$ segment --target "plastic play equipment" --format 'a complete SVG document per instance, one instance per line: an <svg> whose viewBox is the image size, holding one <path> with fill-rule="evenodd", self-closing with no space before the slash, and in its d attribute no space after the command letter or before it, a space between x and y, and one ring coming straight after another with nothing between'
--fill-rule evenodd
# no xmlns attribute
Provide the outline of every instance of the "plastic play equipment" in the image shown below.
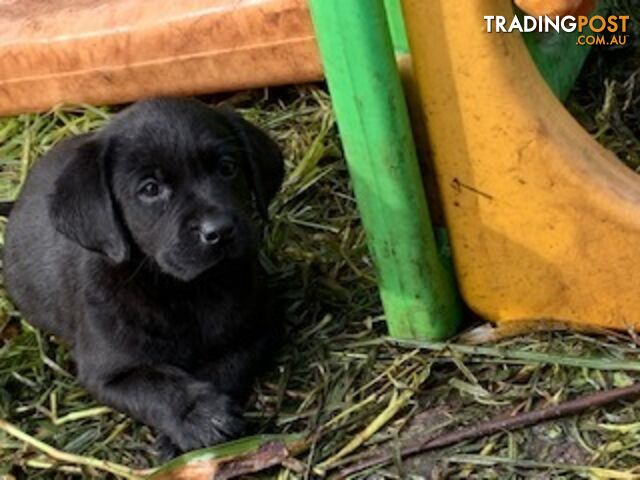
<svg viewBox="0 0 640 480"><path fill-rule="evenodd" d="M410 102L422 106L429 145L452 243L458 280L465 300L476 311L499 325L493 336L559 326L628 328L639 325L634 297L620 288L619 279L629 280L625 267L633 258L634 229L607 236L608 228L640 222L640 210L617 199L623 186L628 194L640 194L640 185L632 173L597 144L575 122L554 95L566 97L589 50L577 48L575 34L527 38L528 45L552 89L537 70L520 35L488 34L484 28L484 15L514 16L510 0L455 2L447 0L405 0L404 5L408 20L410 45L419 93ZM381 279L380 288L391 331L395 336L437 338L447 334L456 323L456 309L442 259L436 253L432 234L425 234L418 222L427 215L423 192L410 183L417 174L411 167L413 147L405 143L407 129L402 126L406 112L397 87L399 83L380 2L311 0L311 8L328 81L361 212ZM420 245L426 256L421 258L411 248Z"/></svg>
<svg viewBox="0 0 640 480"><path fill-rule="evenodd" d="M321 80L323 71L306 0L155 0L151 2L136 0L53 0L45 2L38 0L0 1L0 115L45 110L59 103L81 103L108 104L132 101L144 96L168 94L198 94ZM385 0L390 13L389 20L396 49L406 54L408 48L398 0Z"/></svg>
<svg viewBox="0 0 640 480"><path fill-rule="evenodd" d="M104 104L121 103L152 95L206 93L288 83L304 82L322 79L322 71L308 10L304 0L112 0L108 2L96 0L19 0L0 3L0 115L47 109L60 102Z"/></svg>
<svg viewBox="0 0 640 480"><path fill-rule="evenodd" d="M487 34L480 25L484 15L513 15L511 0L469 0L461 3L448 0L403 0L409 38L422 105L428 117L428 136L453 249L458 280L465 300L480 315L497 323L499 331L514 332L565 324L581 328L606 327L621 329L640 328L640 297L635 290L640 281L637 248L640 237L640 183L637 176L597 143L575 121L552 94L535 67L519 34Z"/></svg>
<svg viewBox="0 0 640 480"><path fill-rule="evenodd" d="M640 181L585 133L554 97L566 96L586 56L586 47L577 48L571 37L550 38L526 37L531 57L520 34L488 34L484 28L484 15L513 16L512 0L402 0L410 41L405 37L399 1L381 0L309 0L314 24L305 0L154 0L117 0L107 3L94 0L0 2L0 114L46 109L59 102L118 103L156 94L195 94L321 79L325 68L363 222L379 276L381 294L391 335L395 337L441 339L453 333L461 317L446 254L432 231L394 52L412 52L414 75L405 55L401 64L417 136L430 152L454 255L455 270L463 297L473 310L498 324L497 334L558 326L627 328L640 326L640 296L633 290L640 277L634 247L640 237ZM591 4L590 0L517 0L524 8Z"/></svg>
<svg viewBox="0 0 640 480"><path fill-rule="evenodd" d="M382 1L311 0L310 4L331 95L363 224L368 234L368 245L378 271L379 287L391 334L398 337L443 339L453 334L460 318L460 309L454 293L453 276L446 266L446 261L438 252L421 178L406 105Z"/></svg>

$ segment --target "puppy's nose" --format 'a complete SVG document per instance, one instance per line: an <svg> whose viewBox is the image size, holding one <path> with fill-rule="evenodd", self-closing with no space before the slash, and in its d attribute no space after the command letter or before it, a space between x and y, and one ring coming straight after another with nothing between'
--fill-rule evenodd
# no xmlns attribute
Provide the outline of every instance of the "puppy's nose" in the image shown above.
<svg viewBox="0 0 640 480"><path fill-rule="evenodd" d="M218 217L205 219L201 222L199 230L199 236L202 243L209 245L216 245L231 238L234 232L234 226L232 221L229 217Z"/></svg>

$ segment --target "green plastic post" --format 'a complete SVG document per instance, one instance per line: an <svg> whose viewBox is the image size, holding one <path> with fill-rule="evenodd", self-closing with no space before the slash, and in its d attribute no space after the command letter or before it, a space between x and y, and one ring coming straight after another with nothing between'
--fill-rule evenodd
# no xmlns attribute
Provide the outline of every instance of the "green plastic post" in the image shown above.
<svg viewBox="0 0 640 480"><path fill-rule="evenodd" d="M410 128L409 120L382 0L310 0L311 12L354 189L370 249L378 274L380 291L390 333L393 337L434 340L447 338L456 331L461 314L453 279L437 249Z"/></svg>
<svg viewBox="0 0 640 480"><path fill-rule="evenodd" d="M540 72L558 99L562 101L567 99L578 77L590 50L588 46L577 46L576 41L578 36L570 33L553 33L544 34L528 33L523 36L529 51Z"/></svg>
<svg viewBox="0 0 640 480"><path fill-rule="evenodd" d="M409 48L401 5L401 0L384 0L384 6L394 49L397 54L409 54Z"/></svg>
<svg viewBox="0 0 640 480"><path fill-rule="evenodd" d="M552 31L547 33L530 32L523 35L525 43L540 72L558 99L564 102L568 97L578 77L587 58L591 47L577 44L579 36L593 34L589 28L582 33L577 31L557 33ZM601 15L606 13L606 2L600 5L593 15ZM524 14L516 8L516 12L522 20Z"/></svg>

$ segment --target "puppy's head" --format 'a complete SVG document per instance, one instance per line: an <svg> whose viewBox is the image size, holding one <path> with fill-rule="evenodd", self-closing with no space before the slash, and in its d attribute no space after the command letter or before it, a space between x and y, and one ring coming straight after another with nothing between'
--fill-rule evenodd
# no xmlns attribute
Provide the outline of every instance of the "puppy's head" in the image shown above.
<svg viewBox="0 0 640 480"><path fill-rule="evenodd" d="M283 165L280 149L267 135L232 112L212 109L196 101L173 99L154 99L137 103L115 116L104 129L75 143L71 158L57 181L50 212L56 229L88 249L102 253L117 263L127 261L133 247L152 261L165 273L188 282L225 259L238 258L255 249L254 210L266 217L268 204L282 183Z"/></svg>

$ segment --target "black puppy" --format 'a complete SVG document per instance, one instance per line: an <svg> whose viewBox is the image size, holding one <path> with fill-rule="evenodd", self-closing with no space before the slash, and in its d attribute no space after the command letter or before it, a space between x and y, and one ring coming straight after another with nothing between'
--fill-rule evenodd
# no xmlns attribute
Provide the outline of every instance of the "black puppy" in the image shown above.
<svg viewBox="0 0 640 480"><path fill-rule="evenodd" d="M58 144L34 166L10 217L6 234L4 266L8 291L29 322L59 337L72 348L80 382L100 401L157 428L166 454L203 447L237 436L244 430L240 415L253 380L276 346L281 324L272 310L257 260L257 232L253 204L264 217L269 202L282 184L283 166L280 150L267 135L232 112L215 110L193 100L157 99L139 102L116 115L106 127L94 134L82 135Z"/></svg>

